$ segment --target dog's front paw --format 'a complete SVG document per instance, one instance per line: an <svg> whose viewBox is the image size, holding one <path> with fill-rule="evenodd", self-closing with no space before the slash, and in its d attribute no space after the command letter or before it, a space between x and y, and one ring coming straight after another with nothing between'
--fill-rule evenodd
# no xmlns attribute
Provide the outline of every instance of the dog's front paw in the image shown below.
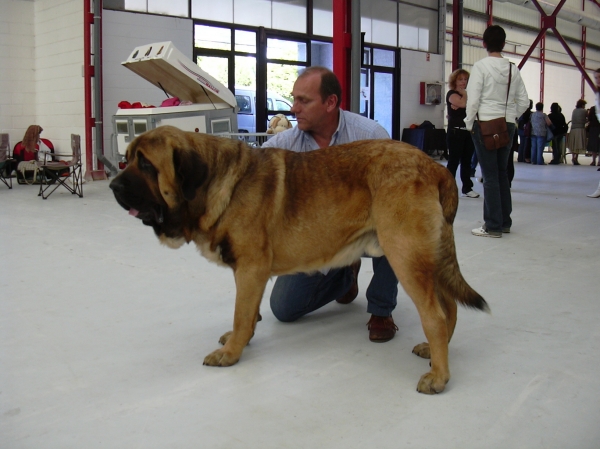
<svg viewBox="0 0 600 449"><path fill-rule="evenodd" d="M232 331L228 331L220 337L219 342L221 345L225 345L229 339L232 334Z"/></svg>
<svg viewBox="0 0 600 449"><path fill-rule="evenodd" d="M239 355L235 356L222 348L214 351L212 353L205 357L203 364L211 366L229 366L233 365L239 361Z"/></svg>
<svg viewBox="0 0 600 449"><path fill-rule="evenodd" d="M431 395L440 393L444 390L449 378L445 378L444 376L437 376L432 372L428 372L421 377L417 387L417 391L424 394L429 394Z"/></svg>
<svg viewBox="0 0 600 449"><path fill-rule="evenodd" d="M414 347L412 352L420 357L427 359L430 359L430 348L429 343L425 342Z"/></svg>

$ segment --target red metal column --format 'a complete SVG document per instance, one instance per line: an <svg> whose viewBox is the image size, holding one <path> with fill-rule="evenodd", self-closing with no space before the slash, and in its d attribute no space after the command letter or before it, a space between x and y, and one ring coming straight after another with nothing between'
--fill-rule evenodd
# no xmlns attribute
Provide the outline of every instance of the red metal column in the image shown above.
<svg viewBox="0 0 600 449"><path fill-rule="evenodd" d="M350 77L351 73L350 68L351 34L351 0L333 0L333 70L340 82L342 89L342 97L341 108L348 109L350 97Z"/></svg>
<svg viewBox="0 0 600 449"><path fill-rule="evenodd" d="M453 25L452 40L452 72L463 66L462 65L462 50L463 40L462 11L463 13L462 5L462 1L454 0L452 8L453 17L452 18Z"/></svg>
<svg viewBox="0 0 600 449"><path fill-rule="evenodd" d="M486 11L488 17L487 24L488 27L492 25L493 23L493 0L487 0Z"/></svg>
<svg viewBox="0 0 600 449"><path fill-rule="evenodd" d="M587 33L586 31L587 29L584 25L582 28L582 34L581 43L582 41L581 50L581 63L584 68L586 65L586 47ZM581 84L581 98L583 99L585 96L585 81L582 77ZM582 10L585 11L585 2L586 1L582 0Z"/></svg>
<svg viewBox="0 0 600 449"><path fill-rule="evenodd" d="M91 0L84 0L83 4L84 44L84 125L85 132L84 139L85 145L86 165L85 176L86 180L91 180L93 168L93 154L92 133L95 123L92 114L92 86L91 86L94 69L91 63L91 37L94 18L91 8Z"/></svg>
<svg viewBox="0 0 600 449"><path fill-rule="evenodd" d="M544 32L540 40L540 92L539 101L543 103L544 102L545 80L545 38L546 36Z"/></svg>

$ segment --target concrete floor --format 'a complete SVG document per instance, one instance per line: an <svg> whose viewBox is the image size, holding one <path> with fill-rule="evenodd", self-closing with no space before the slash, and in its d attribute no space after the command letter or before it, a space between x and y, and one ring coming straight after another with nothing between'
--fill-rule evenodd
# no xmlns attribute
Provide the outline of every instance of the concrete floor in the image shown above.
<svg viewBox="0 0 600 449"><path fill-rule="evenodd" d="M0 185L2 261L0 267L0 443L1 449L132 448L418 448L435 449L598 448L600 439L600 392L596 377L600 367L600 298L597 287L600 275L600 200L585 197L597 188L600 173L582 157L583 166L534 166L519 163L513 187L514 223L511 234L499 239L473 237L470 230L481 225L482 199L461 198L455 229L458 255L464 277L486 298L493 312L489 315L460 308L458 326L450 346L451 380L443 394L429 397L414 391L420 375L428 370L428 362L410 353L413 346L425 340L416 309L402 291L394 317L400 329L395 339L382 345L368 341L365 290L371 275L369 260L362 261L359 296L350 306L334 303L292 324L277 323L264 300L258 331L237 365L225 369L202 366L204 356L218 347L217 338L231 327L234 302L233 273L203 260L192 246L175 251L159 245L151 230L125 213L115 202L105 180L86 184L82 199L58 191L46 201L37 196L37 186L15 185L12 191Z"/></svg>

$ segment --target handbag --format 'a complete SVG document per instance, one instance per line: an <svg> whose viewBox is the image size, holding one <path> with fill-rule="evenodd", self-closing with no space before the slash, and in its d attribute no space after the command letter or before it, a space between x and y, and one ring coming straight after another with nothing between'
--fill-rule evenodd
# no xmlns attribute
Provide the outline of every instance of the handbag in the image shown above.
<svg viewBox="0 0 600 449"><path fill-rule="evenodd" d="M509 144L509 136L506 119L502 117L488 121L479 121L483 142L487 150L496 150L500 148L505 147Z"/></svg>
<svg viewBox="0 0 600 449"><path fill-rule="evenodd" d="M492 151L506 146L510 143L510 139L508 131L507 124L505 117L500 117L492 120L484 121L480 121L477 113L477 119L480 126L481 134L485 148ZM512 67L509 65L509 76L505 109L505 116L507 107L509 93L511 81Z"/></svg>

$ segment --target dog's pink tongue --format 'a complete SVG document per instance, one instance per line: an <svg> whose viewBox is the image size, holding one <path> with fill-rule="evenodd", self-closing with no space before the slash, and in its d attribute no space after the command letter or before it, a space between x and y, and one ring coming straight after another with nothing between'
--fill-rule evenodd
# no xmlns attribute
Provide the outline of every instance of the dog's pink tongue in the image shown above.
<svg viewBox="0 0 600 449"><path fill-rule="evenodd" d="M135 209L131 208L129 210L129 215L136 217L139 213L139 211Z"/></svg>

